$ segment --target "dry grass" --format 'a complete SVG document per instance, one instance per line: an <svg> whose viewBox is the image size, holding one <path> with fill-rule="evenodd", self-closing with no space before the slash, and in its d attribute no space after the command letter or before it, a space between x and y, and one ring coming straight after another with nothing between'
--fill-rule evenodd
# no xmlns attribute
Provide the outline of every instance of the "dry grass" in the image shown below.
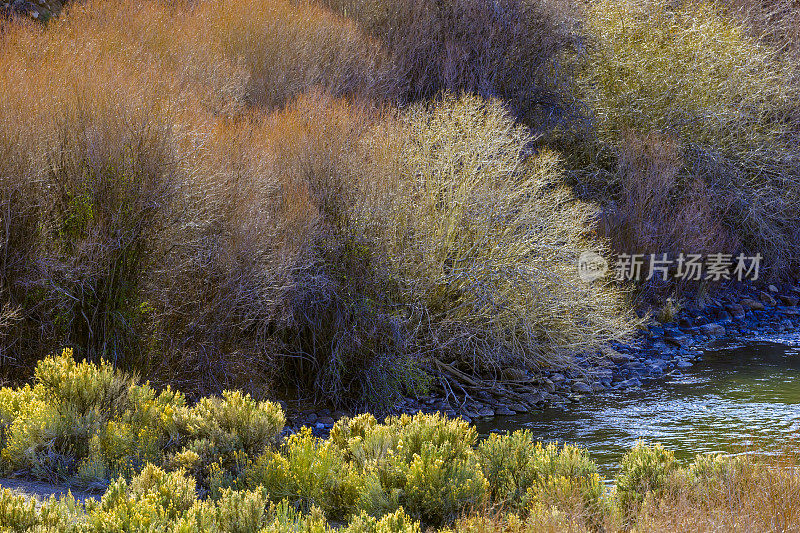
<svg viewBox="0 0 800 533"><path fill-rule="evenodd" d="M695 490L678 491L673 495L657 501L647 500L633 529L637 531L711 532L724 531L749 532L773 532L796 531L800 528L800 476L796 460L787 458L778 461L766 462L745 461L736 468L725 469L718 473L710 484L700 493Z"/></svg>

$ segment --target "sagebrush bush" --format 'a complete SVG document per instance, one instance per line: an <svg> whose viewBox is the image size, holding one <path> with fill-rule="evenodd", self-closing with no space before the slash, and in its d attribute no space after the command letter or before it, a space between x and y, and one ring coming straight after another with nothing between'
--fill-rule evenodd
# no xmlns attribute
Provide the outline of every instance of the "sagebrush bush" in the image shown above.
<svg viewBox="0 0 800 533"><path fill-rule="evenodd" d="M534 442L531 434L525 429L506 435L492 434L478 446L480 461L486 478L489 482L490 495L492 502L502 509L507 508L525 512L529 510L534 515L544 519L549 509L580 516L582 523L589 525L600 525L609 507L603 482L597 471L597 466L589 457L586 451L567 445L560 447L552 443L545 446L538 442Z"/></svg>
<svg viewBox="0 0 800 533"><path fill-rule="evenodd" d="M679 466L672 451L666 449L659 443L650 446L640 440L629 452L624 455L620 462L620 470L617 476L616 485L616 495L622 510L629 515L635 514L647 494L651 492L659 495L670 489L670 482L679 470Z"/></svg>

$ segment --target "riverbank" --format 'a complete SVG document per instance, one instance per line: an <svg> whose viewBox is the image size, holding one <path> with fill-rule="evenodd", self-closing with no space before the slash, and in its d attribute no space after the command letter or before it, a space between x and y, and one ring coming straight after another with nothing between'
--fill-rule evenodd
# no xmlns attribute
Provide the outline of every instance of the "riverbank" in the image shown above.
<svg viewBox="0 0 800 533"><path fill-rule="evenodd" d="M597 352L582 358L581 364L572 371L525 373L515 370L498 375L479 384L477 378L461 375L462 380L467 378L478 386L468 389L468 384L459 391L456 386L439 386L439 393L420 398L406 398L394 406L394 413L439 412L451 417L461 417L468 422L529 413L549 407L575 402L593 394L612 389L624 389L641 387L650 381L677 376L700 359L705 349L730 339L755 337L800 331L800 287L792 284L758 286L749 284L722 291L704 301L695 300L675 310L669 321L660 322L654 318L650 319L629 343L613 343ZM322 407L299 409L290 407L287 413L287 431L297 431L304 426L309 426L320 435L325 435L337 419L354 413ZM451 368L441 368L443 380L458 370Z"/></svg>

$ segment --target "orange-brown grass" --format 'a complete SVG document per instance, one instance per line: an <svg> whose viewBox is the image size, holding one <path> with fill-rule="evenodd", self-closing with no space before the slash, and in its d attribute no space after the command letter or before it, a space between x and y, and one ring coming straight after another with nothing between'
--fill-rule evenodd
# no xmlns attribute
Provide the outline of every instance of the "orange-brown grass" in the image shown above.
<svg viewBox="0 0 800 533"><path fill-rule="evenodd" d="M669 496L654 500L646 500L632 530L638 531L703 532L739 531L746 532L779 532L800 530L800 470L795 459L789 457L778 460L768 461L745 460L732 467L721 469L708 484L690 488L678 488Z"/></svg>

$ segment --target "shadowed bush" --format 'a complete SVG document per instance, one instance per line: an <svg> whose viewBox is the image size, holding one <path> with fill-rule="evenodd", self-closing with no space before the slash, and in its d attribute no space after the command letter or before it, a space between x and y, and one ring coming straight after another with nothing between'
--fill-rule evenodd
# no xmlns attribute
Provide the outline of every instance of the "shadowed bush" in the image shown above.
<svg viewBox="0 0 800 533"><path fill-rule="evenodd" d="M720 236L729 253L741 250L764 255L767 268L775 276L795 269L798 229L794 215L800 200L800 167L792 138L799 86L794 78L792 62L747 35L743 26L724 14L719 4L692 1L673 8L657 1L595 2L587 12L586 28L590 43L577 80L580 95L592 110L600 149L594 144L587 149L593 152L578 165L590 162L605 170L593 174L584 168L581 186L597 191L595 197L604 202L609 210L630 218L630 213L642 213L643 221L629 221L639 225L627 246L638 246L641 240L666 241L667 250L682 246L707 246L697 235ZM647 202L649 186L655 185L654 197L677 199L680 216L672 231L653 219L657 212ZM657 147L642 159L639 142L628 141L661 134L677 144L680 158L665 166ZM639 185L647 194L635 206L616 209L609 200L629 201L631 170L642 179L660 171L659 183L646 182ZM699 212L689 207L695 197L701 201ZM648 250L620 249L627 253L643 253Z"/></svg>
<svg viewBox="0 0 800 533"><path fill-rule="evenodd" d="M559 68L559 56L578 39L573 31L574 15L569 2L543 2L527 0L476 1L462 0L430 1L406 0L391 2L380 0L318 0L322 4L356 21L368 33L385 44L395 68L394 75L404 82L408 97L413 100L433 97L444 91L456 93L471 92L486 98L501 98L509 102L519 115L527 118L530 124L540 127L542 119L560 120L574 111L562 102L561 85L565 78Z"/></svg>

